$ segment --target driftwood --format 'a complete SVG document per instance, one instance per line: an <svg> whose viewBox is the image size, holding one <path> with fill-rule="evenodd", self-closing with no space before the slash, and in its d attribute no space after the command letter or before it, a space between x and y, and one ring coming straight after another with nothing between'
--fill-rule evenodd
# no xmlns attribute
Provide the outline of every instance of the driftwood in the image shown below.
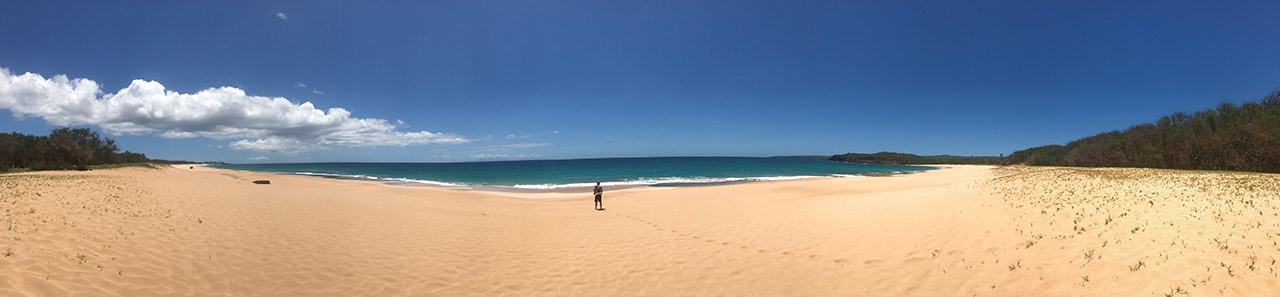
<svg viewBox="0 0 1280 297"><path fill-rule="evenodd" d="M270 184L270 181L268 180L254 180L253 183L258 184Z"/></svg>

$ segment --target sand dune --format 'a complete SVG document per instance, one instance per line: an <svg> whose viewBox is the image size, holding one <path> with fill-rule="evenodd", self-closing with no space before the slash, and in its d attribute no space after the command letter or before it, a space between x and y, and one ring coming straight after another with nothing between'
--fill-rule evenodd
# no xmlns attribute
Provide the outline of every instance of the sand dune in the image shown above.
<svg viewBox="0 0 1280 297"><path fill-rule="evenodd" d="M854 296L1269 296L1279 292L1280 176L1263 174L1127 169L956 166L950 169L892 177L827 178L674 189L640 188L606 192L605 211L593 212L589 195L500 193L437 188L389 186L370 182L273 175L178 166L164 169L125 169L82 172L47 172L0 175L0 227L0 296ZM271 185L251 184L253 179L271 179Z"/></svg>

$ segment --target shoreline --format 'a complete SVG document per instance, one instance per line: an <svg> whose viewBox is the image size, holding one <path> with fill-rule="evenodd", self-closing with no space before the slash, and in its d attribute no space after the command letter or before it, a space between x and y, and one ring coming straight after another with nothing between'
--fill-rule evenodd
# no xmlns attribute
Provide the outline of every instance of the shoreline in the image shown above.
<svg viewBox="0 0 1280 297"><path fill-rule="evenodd" d="M437 188L466 191L507 194L530 194L534 195L551 194L576 194L591 191L592 186L576 186L537 188L497 185L469 185L435 181L419 181L397 180L388 178L359 176L351 176L336 174L306 174L279 172L263 172L222 168L207 167L208 164L170 164L174 169L184 169L188 167L235 172L244 172L280 176L294 176L311 177L336 180L344 180L372 182L390 186L407 187ZM889 177L906 175L950 169L941 165L917 165L924 167L934 167L927 170L874 173L867 173L848 175L812 176L770 176L741 178L741 180L735 180L700 182L660 182L652 184L623 184L606 185L608 191L615 191L633 189L658 189L700 187L707 187L742 184L828 178Z"/></svg>

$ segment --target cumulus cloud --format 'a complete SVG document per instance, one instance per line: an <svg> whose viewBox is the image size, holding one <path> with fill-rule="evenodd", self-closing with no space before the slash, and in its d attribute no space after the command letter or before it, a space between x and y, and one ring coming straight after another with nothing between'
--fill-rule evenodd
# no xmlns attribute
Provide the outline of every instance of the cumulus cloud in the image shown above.
<svg viewBox="0 0 1280 297"><path fill-rule="evenodd" d="M270 158L266 156L259 156L257 157L252 157L247 159L251 161L256 161L269 160Z"/></svg>
<svg viewBox="0 0 1280 297"><path fill-rule="evenodd" d="M297 154L311 151L328 149L327 147L320 145L305 142L293 139L274 137L269 137L264 139L248 140L241 140L230 143L229 147L233 149L286 154Z"/></svg>
<svg viewBox="0 0 1280 297"><path fill-rule="evenodd" d="M282 20L287 20L288 17L282 12L277 12L275 16Z"/></svg>
<svg viewBox="0 0 1280 297"><path fill-rule="evenodd" d="M342 108L317 109L311 102L296 104L285 98L247 95L244 91L233 87L212 88L186 94L168 90L157 81L135 80L128 86L114 93L104 94L97 82L82 78L70 79L64 75L57 75L47 79L36 73L15 74L0 66L0 108L9 109L16 118L38 117L54 125L97 125L110 134L156 134L160 137L178 139L184 138L241 139L230 144L229 148L264 152L295 153L326 149L336 146L348 147L402 146L432 144L454 144L474 141L454 134L424 131L398 131L396 125L384 119L352 117L350 112Z"/></svg>

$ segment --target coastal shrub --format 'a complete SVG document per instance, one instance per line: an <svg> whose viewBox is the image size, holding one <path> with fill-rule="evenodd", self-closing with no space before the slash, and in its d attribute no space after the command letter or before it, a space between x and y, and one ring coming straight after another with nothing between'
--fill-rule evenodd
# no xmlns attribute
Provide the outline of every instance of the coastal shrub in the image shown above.
<svg viewBox="0 0 1280 297"><path fill-rule="evenodd" d="M68 128L53 129L48 136L27 135L15 132L11 133L0 133L0 172L25 169L40 170L64 170L68 169L87 170L91 168L106 168L101 165L116 164L143 163L155 162L160 163L191 163L186 161L151 160L145 154L130 152L118 153L119 148L113 139L100 136L98 132L85 128L72 129Z"/></svg>
<svg viewBox="0 0 1280 297"><path fill-rule="evenodd" d="M1154 122L1136 125L1122 131L1111 131L1073 141L1065 145L1049 145L1017 151L1004 160L1004 164L1098 167L1139 167L1181 169L1280 172L1280 90L1263 97L1262 101L1239 104L1223 103L1216 108L1190 114L1181 112L1162 117Z"/></svg>

